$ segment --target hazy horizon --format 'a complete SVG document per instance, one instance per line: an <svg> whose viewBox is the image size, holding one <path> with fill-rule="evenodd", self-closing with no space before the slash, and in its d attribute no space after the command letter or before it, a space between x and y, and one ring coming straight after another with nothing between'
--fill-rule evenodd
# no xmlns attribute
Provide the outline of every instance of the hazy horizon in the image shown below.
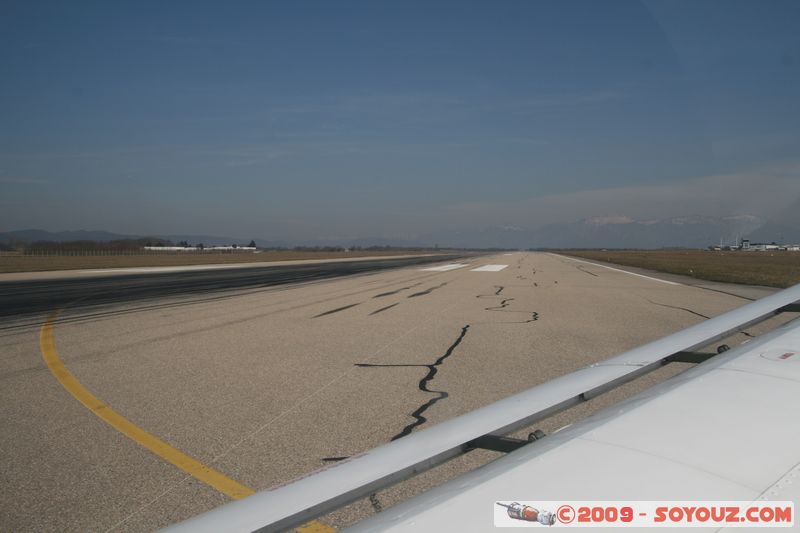
<svg viewBox="0 0 800 533"><path fill-rule="evenodd" d="M746 214L800 226L800 135L797 96L800 92L800 38L796 31L800 6L794 2L539 2L269 3L236 8L203 2L144 7L138 4L7 3L0 23L3 33L0 140L0 231L35 228L53 231L87 229L137 235L204 234L292 241L374 238L414 239L426 234L510 226L534 229L595 216L625 216L645 220L693 214L715 216Z"/></svg>

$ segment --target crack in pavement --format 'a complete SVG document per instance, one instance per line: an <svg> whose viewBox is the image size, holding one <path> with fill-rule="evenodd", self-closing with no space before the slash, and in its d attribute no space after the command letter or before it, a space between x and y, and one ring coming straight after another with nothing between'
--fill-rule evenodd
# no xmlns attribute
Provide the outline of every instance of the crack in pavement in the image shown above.
<svg viewBox="0 0 800 533"><path fill-rule="evenodd" d="M411 413L414 421L408 424L398 433L393 436L389 441L395 441L410 434L416 428L426 423L428 419L423 414L438 402L445 399L449 396L448 392L429 388L430 384L438 373L438 369L454 352L466 335L471 325L467 324L461 330L460 334L447 349L444 354L440 356L431 364L375 364L361 363L355 364L356 367L365 368L385 368L412 367L427 368L427 373L418 383L418 389L423 392L435 394L435 397L431 398ZM375 492L368 497L371 504L376 513L381 512L383 508ZM339 458L327 458L332 461Z"/></svg>
<svg viewBox="0 0 800 533"><path fill-rule="evenodd" d="M663 307L668 308L685 311L705 319L710 319L711 317L684 307L676 306L671 305L653 301L647 298L643 298L647 301L652 304ZM754 338L754 336L746 331L739 331L744 335L751 338Z"/></svg>
<svg viewBox="0 0 800 533"><path fill-rule="evenodd" d="M392 308L400 304L398 302L381 308L374 311L369 314L371 316L382 312Z"/></svg>
<svg viewBox="0 0 800 533"><path fill-rule="evenodd" d="M685 311L705 319L710 319L710 317L706 315L700 313L687 308L656 302L645 297L645 300L652 304L663 307L668 308Z"/></svg>
<svg viewBox="0 0 800 533"><path fill-rule="evenodd" d="M421 285L421 283L417 283L406 287L404 287L391 291L378 294L372 297L374 299L388 296L396 294L405 290L408 290L419 285Z"/></svg>
<svg viewBox="0 0 800 533"><path fill-rule="evenodd" d="M327 311L326 311L315 316L311 318L317 318L328 315L332 314L337 313L344 310L349 309L358 305L360 305L360 301L359 303L356 303L344 306Z"/></svg>
<svg viewBox="0 0 800 533"><path fill-rule="evenodd" d="M576 265L575 268L587 274L591 275L595 277L599 277L599 275L593 272L587 270L581 265Z"/></svg>
<svg viewBox="0 0 800 533"><path fill-rule="evenodd" d="M750 301L754 301L757 299L744 296L730 292L701 285L697 285L689 285L692 287L700 289L719 293L731 296Z"/></svg>
<svg viewBox="0 0 800 533"><path fill-rule="evenodd" d="M477 295L476 298L503 298L498 306L492 306L484 308L486 311L490 311L512 313L520 313L531 314L531 318L523 321L505 322L498 322L498 324L524 324L538 321L539 317L539 313L535 311L519 311L505 310L515 298L508 297L508 298L501 297L500 294L505 288L505 286L494 286L497 290L493 295Z"/></svg>
<svg viewBox="0 0 800 533"><path fill-rule="evenodd" d="M439 285L431 287L425 290L411 294L411 295L407 296L407 298L412 298L421 296L429 294L433 291L446 285L447 285L447 282L444 282Z"/></svg>
<svg viewBox="0 0 800 533"><path fill-rule="evenodd" d="M425 412L439 401L448 397L449 395L446 391L442 391L429 389L428 386L434 379L438 371L437 367L443 364L446 359L450 357L465 337L470 327L469 323L463 327L459 335L446 351L431 364L381 364L359 363L355 364L356 367L365 368L381 368L414 367L427 368L428 372L418 383L418 389L423 392L432 393L436 395L412 412L410 416L414 418L414 422L409 423L398 433L389 440L394 441L411 433L413 429L427 422L427 418L422 414Z"/></svg>
<svg viewBox="0 0 800 533"><path fill-rule="evenodd" d="M498 296L505 290L505 286L503 286L495 285L494 288L497 289L492 295L477 295L476 298L489 298Z"/></svg>

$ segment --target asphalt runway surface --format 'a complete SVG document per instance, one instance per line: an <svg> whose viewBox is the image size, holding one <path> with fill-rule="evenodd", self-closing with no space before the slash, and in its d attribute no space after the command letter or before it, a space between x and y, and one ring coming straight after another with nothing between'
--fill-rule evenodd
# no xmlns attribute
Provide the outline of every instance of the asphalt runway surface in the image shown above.
<svg viewBox="0 0 800 533"><path fill-rule="evenodd" d="M370 260L321 262L311 261L278 266L249 264L240 269L235 265L220 269L214 265L203 266L107 269L37 273L24 280L25 274L0 274L0 317L22 317L68 306L72 308L147 300L179 295L205 294L234 289L265 287L283 284L326 279L446 260L457 260L461 255L447 254Z"/></svg>
<svg viewBox="0 0 800 533"><path fill-rule="evenodd" d="M221 505L245 491L268 489L341 460L689 326L766 294L770 290L704 283L639 271L629 273L548 253L520 253L432 259L430 265L386 260L367 265L306 266L105 278L61 284L57 294L32 291L27 304L21 284L1 306L3 318L0 343L0 531L152 531ZM343 527L499 456L494 452L477 450L320 519L316 531ZM674 363L629 385L548 419L538 427L549 433L686 368ZM723 342L737 344L790 318L780 316ZM175 465L178 455L219 474L215 481ZM151 450L156 440L168 448L160 455Z"/></svg>

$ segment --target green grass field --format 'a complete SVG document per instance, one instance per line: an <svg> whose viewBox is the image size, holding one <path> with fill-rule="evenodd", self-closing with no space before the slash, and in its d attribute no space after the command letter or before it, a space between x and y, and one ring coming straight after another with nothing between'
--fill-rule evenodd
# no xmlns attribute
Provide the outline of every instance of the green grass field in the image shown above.
<svg viewBox="0 0 800 533"><path fill-rule="evenodd" d="M570 250L561 252L565 255L670 273L689 276L705 280L785 288L800 283L800 252L759 252L687 250L653 251L601 251L597 250L583 251Z"/></svg>

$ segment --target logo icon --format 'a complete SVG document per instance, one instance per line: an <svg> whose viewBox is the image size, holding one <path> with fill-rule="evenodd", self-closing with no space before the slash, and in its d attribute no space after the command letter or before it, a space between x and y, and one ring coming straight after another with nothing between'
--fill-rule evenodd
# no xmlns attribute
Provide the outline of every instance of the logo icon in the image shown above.
<svg viewBox="0 0 800 533"><path fill-rule="evenodd" d="M552 512L544 510L540 510L533 507L514 502L508 504L496 502L497 505L506 508L509 517L513 519L530 522L537 522L543 525L551 526L555 523L556 517Z"/></svg>

